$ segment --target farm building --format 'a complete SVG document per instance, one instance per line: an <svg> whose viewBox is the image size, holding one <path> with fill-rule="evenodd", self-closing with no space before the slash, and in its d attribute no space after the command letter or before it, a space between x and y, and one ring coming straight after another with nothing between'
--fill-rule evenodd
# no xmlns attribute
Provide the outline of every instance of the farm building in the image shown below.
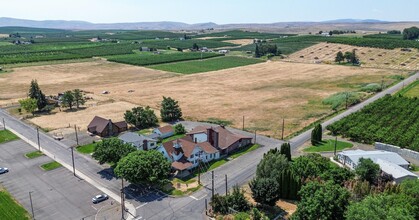
<svg viewBox="0 0 419 220"><path fill-rule="evenodd" d="M139 150L144 150L155 149L157 146L157 141L154 139L149 138L145 136L132 132L127 132L119 136L119 139L126 143L132 144L134 146Z"/></svg>
<svg viewBox="0 0 419 220"><path fill-rule="evenodd" d="M339 162L353 170L355 169L359 162L359 158L369 158L375 163L379 165L382 172L386 174L390 175L394 178L394 182L398 183L407 178L418 178L418 176L407 170L409 166L409 162L404 159L396 153L392 152L375 150L376 151L366 151L357 149L359 150L350 150L341 152L337 155Z"/></svg>
<svg viewBox="0 0 419 220"><path fill-rule="evenodd" d="M153 129L152 133L159 135L159 138L166 138L174 135L174 130L171 125L167 125L165 126Z"/></svg>
<svg viewBox="0 0 419 220"><path fill-rule="evenodd" d="M186 134L193 140L198 143L203 142L208 142L217 149L220 150L220 154L227 154L240 148L248 145L252 143L252 138L234 133L228 130L223 126L214 127L206 126L199 126L194 128L191 132Z"/></svg>
<svg viewBox="0 0 419 220"><path fill-rule="evenodd" d="M127 130L127 123L124 121L117 122L115 123L110 120L112 119L107 119L97 116L95 116L92 121L88 124L87 130L89 133L103 137L112 136Z"/></svg>

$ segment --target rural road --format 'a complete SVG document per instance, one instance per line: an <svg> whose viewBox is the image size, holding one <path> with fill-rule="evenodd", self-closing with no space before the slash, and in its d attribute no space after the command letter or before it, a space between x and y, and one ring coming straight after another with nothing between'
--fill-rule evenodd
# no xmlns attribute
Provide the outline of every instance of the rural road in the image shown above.
<svg viewBox="0 0 419 220"><path fill-rule="evenodd" d="M188 197L177 198L173 198L165 196L160 196L149 197L154 199L145 199L138 196L130 199L131 195L126 197L129 202L128 207L131 213L137 216L137 219L200 219L204 218L205 199L209 200L211 193L210 189L211 185L210 173L203 174L202 179L205 187ZM246 154L223 165L214 170L215 176L215 193L225 194L225 184L224 179L227 174L229 188L236 184L240 185L245 183L251 179L255 173L257 165L265 153L270 149L280 146L284 142L279 140L273 139L263 136L257 135L257 143L263 146L252 152ZM120 185L120 181L104 173L104 168L96 163L76 153L76 174L99 189L111 195L114 199L119 200ZM71 161L71 154L69 148L62 143L54 140L46 134L40 132L40 140L42 149L47 155L61 163L68 169L72 170ZM323 123L324 127L354 112L358 111L364 107L387 94L393 93L401 89L404 85L408 85L414 81L419 77L419 73L416 73L403 81L375 95L361 103L350 108L346 111ZM0 109L0 117L5 119L7 128L11 129L23 139L37 148L36 129L11 116L5 111ZM311 129L290 140L293 151L305 142L310 139ZM203 123L194 122L182 122L188 130ZM236 132L248 135L253 137L253 134L235 129L230 129Z"/></svg>

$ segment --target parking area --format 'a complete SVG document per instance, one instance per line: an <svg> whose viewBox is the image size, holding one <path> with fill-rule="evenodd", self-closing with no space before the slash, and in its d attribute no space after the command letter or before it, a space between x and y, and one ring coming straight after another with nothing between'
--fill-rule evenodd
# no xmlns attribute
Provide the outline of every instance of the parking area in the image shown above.
<svg viewBox="0 0 419 220"><path fill-rule="evenodd" d="M111 219L120 219L120 204L111 198L98 204L92 204L91 198L98 194L103 193L83 180L73 176L72 172L62 167L48 171L41 170L40 166L53 160L46 156L41 156L33 159L29 159L24 156L27 153L36 150L25 142L19 140L0 144L0 167L8 167L11 172L0 175L0 184L4 186L14 197L21 204L31 213L31 205L29 195L31 194L34 213L36 219Z"/></svg>

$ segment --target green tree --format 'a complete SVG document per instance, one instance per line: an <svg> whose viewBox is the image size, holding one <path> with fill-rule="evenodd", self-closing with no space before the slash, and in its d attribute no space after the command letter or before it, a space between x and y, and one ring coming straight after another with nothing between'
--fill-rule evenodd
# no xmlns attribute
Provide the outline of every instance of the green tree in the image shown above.
<svg viewBox="0 0 419 220"><path fill-rule="evenodd" d="M245 197L243 192L238 185L234 185L231 193L227 195L223 196L216 194L214 196L211 200L210 203L215 213L225 214L229 213L231 209L232 209L238 212L242 212L247 211L250 209L250 205Z"/></svg>
<svg viewBox="0 0 419 220"><path fill-rule="evenodd" d="M412 28L407 28L403 30L403 39L408 40L413 40L418 38L419 36L419 28L415 27L410 27Z"/></svg>
<svg viewBox="0 0 419 220"><path fill-rule="evenodd" d="M358 58L356 54L356 50L354 48L353 50L350 57L350 63L352 63L352 65L358 65L359 63L359 62Z"/></svg>
<svg viewBox="0 0 419 220"><path fill-rule="evenodd" d="M62 97L62 104L64 107L68 107L68 108L72 109L72 108L74 104L74 96L72 92L71 91L68 91L64 92L64 93Z"/></svg>
<svg viewBox="0 0 419 220"><path fill-rule="evenodd" d="M344 56L347 62L349 63L351 59L352 55L352 53L348 51L346 52L345 52Z"/></svg>
<svg viewBox="0 0 419 220"><path fill-rule="evenodd" d="M148 106L144 108L142 107L135 107L131 110L127 110L125 114L124 113L124 118L127 123L131 124L140 129L143 129L151 127L156 125L158 121L157 117L152 109Z"/></svg>
<svg viewBox="0 0 419 220"><path fill-rule="evenodd" d="M312 154L305 155L294 159L292 165L291 163L291 168L293 175L295 175L300 179L306 179L311 178L318 177L322 174L330 169L330 161L326 158L321 156L320 154L316 154L312 153Z"/></svg>
<svg viewBox="0 0 419 220"><path fill-rule="evenodd" d="M174 130L175 134L184 134L186 133L186 129L185 128L182 124L179 123L174 126Z"/></svg>
<svg viewBox="0 0 419 220"><path fill-rule="evenodd" d="M76 106L77 110L80 106L80 105L84 105L85 103L85 99L84 95L80 89L75 89L74 91L73 89L74 102Z"/></svg>
<svg viewBox="0 0 419 220"><path fill-rule="evenodd" d="M110 139L105 139L97 143L95 150L95 151L92 156L94 159L98 160L99 164L110 163L116 165L121 158L125 157L125 156L134 151L136 151L136 148L130 144L126 144L117 138L108 138Z"/></svg>
<svg viewBox="0 0 419 220"><path fill-rule="evenodd" d="M343 186L345 182L353 178L354 177L354 173L351 171L347 169L336 166L330 166L330 168L328 169L319 176L324 180L329 181L329 180L334 182L336 184Z"/></svg>
<svg viewBox="0 0 419 220"><path fill-rule="evenodd" d="M311 141L312 145L316 146L317 145L321 143L322 141L322 126L321 124L317 124L312 131L311 136Z"/></svg>
<svg viewBox="0 0 419 220"><path fill-rule="evenodd" d="M346 219L367 220L415 220L415 213L417 210L417 205L414 204L414 200L410 197L403 194L379 194L377 195L372 195L368 196L360 202L355 202L350 204L346 213L345 214Z"/></svg>
<svg viewBox="0 0 419 220"><path fill-rule="evenodd" d="M182 112L180 107L179 106L178 101L175 100L170 97L164 97L163 95L163 101L162 99L161 107L160 111L162 120L165 122L171 122L182 118Z"/></svg>
<svg viewBox="0 0 419 220"><path fill-rule="evenodd" d="M194 43L192 47L192 49L197 50L199 50L199 45L198 47L197 43Z"/></svg>
<svg viewBox="0 0 419 220"><path fill-rule="evenodd" d="M37 100L32 98L25 98L27 99L23 99L19 100L19 103L23 109L27 112L30 112L33 116L37 108Z"/></svg>
<svg viewBox="0 0 419 220"><path fill-rule="evenodd" d="M249 184L249 186L252 192L252 196L255 201L261 204L264 204L272 206L276 203L280 197L280 186L277 180L272 178L254 178Z"/></svg>
<svg viewBox="0 0 419 220"><path fill-rule="evenodd" d="M29 98L36 99L37 101L37 107L39 111L42 111L47 105L47 101L45 96L42 92L37 82L37 80L32 80L30 86L30 88L28 94Z"/></svg>
<svg viewBox="0 0 419 220"><path fill-rule="evenodd" d="M281 146L280 150L280 154L286 155L284 156L289 160L287 161L291 161L291 148L290 143L283 143Z"/></svg>
<svg viewBox="0 0 419 220"><path fill-rule="evenodd" d="M344 55L341 51L339 51L336 56L335 61L335 62L342 63L340 62L344 61L345 58Z"/></svg>
<svg viewBox="0 0 419 220"><path fill-rule="evenodd" d="M125 179L132 183L139 184L137 183L154 184L162 184L167 183L171 168L171 164L159 151L153 150L147 151L135 151L130 153L119 161L115 169L115 173L116 175Z"/></svg>
<svg viewBox="0 0 419 220"><path fill-rule="evenodd" d="M374 163L371 159L367 158L360 158L358 164L355 169L355 172L358 177L362 180L366 180L367 181L371 184L375 184L379 175L380 171L380 168L378 164Z"/></svg>
<svg viewBox="0 0 419 220"><path fill-rule="evenodd" d="M316 181L311 181L304 185L299 192L301 200L298 204L296 212L292 215L291 219L299 220L312 219L321 219L340 220L344 218L344 214L349 203L349 199L350 195L349 191L342 187L331 182L324 183Z"/></svg>

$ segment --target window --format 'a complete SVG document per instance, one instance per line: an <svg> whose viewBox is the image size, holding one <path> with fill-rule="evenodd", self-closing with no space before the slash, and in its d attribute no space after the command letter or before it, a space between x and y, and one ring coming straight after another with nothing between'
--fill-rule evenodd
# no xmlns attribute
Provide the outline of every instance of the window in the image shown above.
<svg viewBox="0 0 419 220"><path fill-rule="evenodd" d="M194 158L194 157L193 153L190 157L191 159Z"/></svg>

